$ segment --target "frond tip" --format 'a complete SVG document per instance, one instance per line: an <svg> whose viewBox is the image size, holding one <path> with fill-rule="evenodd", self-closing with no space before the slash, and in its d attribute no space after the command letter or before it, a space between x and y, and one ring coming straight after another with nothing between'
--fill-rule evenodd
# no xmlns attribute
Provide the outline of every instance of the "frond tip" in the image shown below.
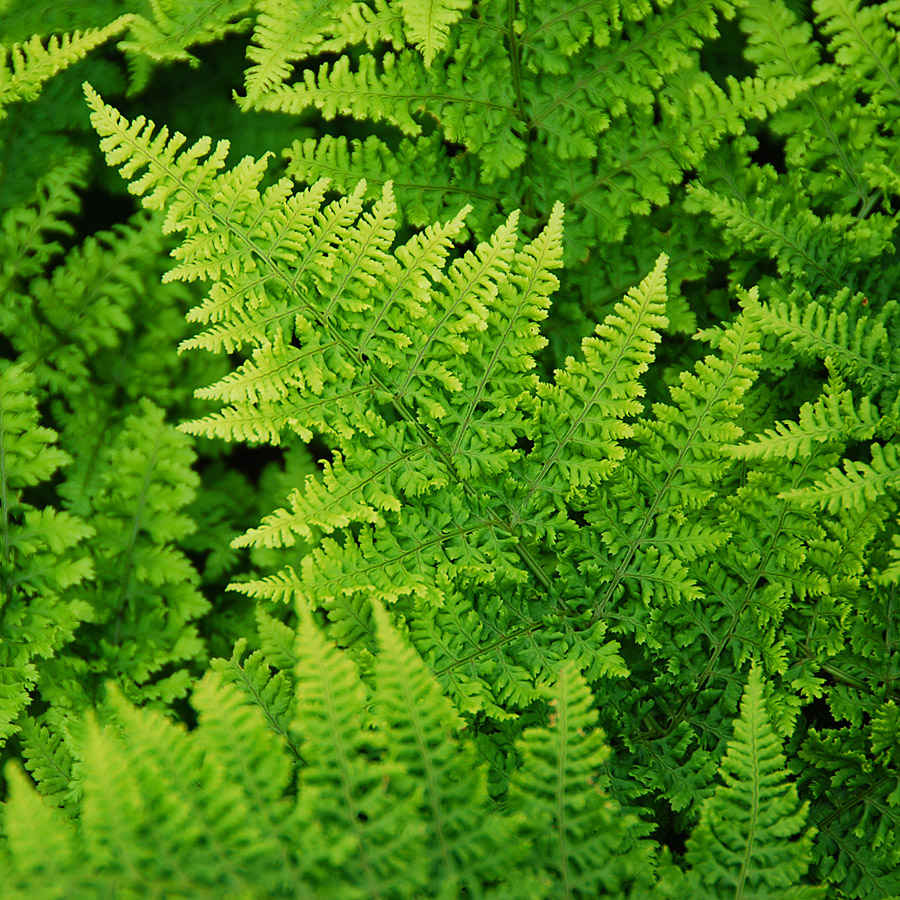
<svg viewBox="0 0 900 900"><path fill-rule="evenodd" d="M38 35L23 44L15 44L8 48L0 46L0 121L5 117L4 106L22 99L34 100L40 92L44 83L60 71L81 59L94 48L120 32L132 22L134 17L129 14L120 17L102 28L94 28L58 36L51 36L44 44Z"/></svg>
<svg viewBox="0 0 900 900"><path fill-rule="evenodd" d="M765 695L765 687L759 666L753 666L742 700L740 717L734 723L734 734L719 769L723 783L703 805L700 820L688 843L687 861L692 865L693 896L753 900L776 896L798 900L820 896L814 889L797 886L811 862L812 830L804 830L808 806L799 802L796 786L788 778L781 743L770 722Z"/></svg>

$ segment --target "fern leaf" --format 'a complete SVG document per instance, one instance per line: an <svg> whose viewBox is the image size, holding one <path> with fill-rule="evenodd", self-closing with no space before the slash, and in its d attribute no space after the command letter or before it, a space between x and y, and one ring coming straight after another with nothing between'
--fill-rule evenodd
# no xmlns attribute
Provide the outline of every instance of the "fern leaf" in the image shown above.
<svg viewBox="0 0 900 900"><path fill-rule="evenodd" d="M525 865L536 868L544 897L575 898L602 896L623 896L627 886L636 891L639 885L647 886L652 882L653 860L646 847L635 848L630 830L638 823L625 814L603 793L603 767L609 755L586 682L569 663L561 668L555 686L542 691L551 704L548 726L526 729L520 742L521 766L511 777L510 806L522 817L531 852Z"/></svg>
<svg viewBox="0 0 900 900"><path fill-rule="evenodd" d="M384 787L402 774L399 765L383 754L385 734L364 729L365 690L350 658L331 645L308 613L301 612L301 636L297 648L295 729L304 737L302 752L309 765L302 771L298 816L321 835L315 845L308 845L308 865L320 885L345 885L348 879L364 896L377 897L390 892L394 885L409 879L408 863L414 857L420 837L396 825L408 817L415 796L400 797L387 792Z"/></svg>
<svg viewBox="0 0 900 900"><path fill-rule="evenodd" d="M45 880L50 890L43 895L49 900L63 900L67 892L65 886L66 876L79 864L75 831L61 814L46 803L33 789L22 769L17 764L8 764L5 773L10 795L3 808L3 830L9 843L3 855L9 855L16 863L3 867L11 882L4 887L14 891L17 887L23 892L17 896L28 896L27 886L30 879ZM35 841L35 834L41 834L40 842Z"/></svg>
<svg viewBox="0 0 900 900"><path fill-rule="evenodd" d="M8 48L0 48L0 121L7 115L2 108L20 99L32 100L39 96L43 83L58 72L84 57L89 51L119 33L132 22L134 16L126 15L118 18L105 27L88 29L50 38L45 45L37 35L24 44L15 44Z"/></svg>
<svg viewBox="0 0 900 900"><path fill-rule="evenodd" d="M32 377L21 367L7 365L0 370L0 635L0 683L4 688L0 707L0 742L16 732L19 713L31 701L29 692L39 679L33 659L43 657L45 661L71 640L80 621L88 617L89 610L77 594L80 583L94 575L90 559L80 553L77 546L95 531L78 517L49 507L37 509L23 500L22 490L48 480L59 467L69 462L69 456L55 446L56 433L39 425Z"/></svg>
<svg viewBox="0 0 900 900"><path fill-rule="evenodd" d="M396 786L401 793L417 797L425 828L425 841L436 864L427 882L441 886L441 891L464 890L476 893L481 885L498 877L498 856L517 851L507 824L492 820L483 770L478 766L472 748L455 736L465 725L413 649L401 637L390 624L383 607L375 603L373 610L381 650L375 660L376 690L374 716L391 736L390 755L404 766L404 784ZM505 857L504 865L514 864L514 858Z"/></svg>
<svg viewBox="0 0 900 900"><path fill-rule="evenodd" d="M850 390L839 390L832 384L832 389L824 391L815 402L805 403L800 409L797 422L779 422L774 429L768 429L751 443L732 448L731 453L740 458L775 458L794 459L804 456L811 456L818 445L829 442L841 442L870 440L874 436L879 426L879 415L867 396L857 402Z"/></svg>
<svg viewBox="0 0 900 900"><path fill-rule="evenodd" d="M850 68L857 79L864 79L873 89L873 100L879 103L900 103L900 83L896 74L900 66L900 49L897 45L895 30L889 26L889 15L896 15L897 7L893 1L873 7L862 8L858 0L816 0L814 7L818 21L824 34L830 39L828 46L838 64Z"/></svg>
<svg viewBox="0 0 900 900"><path fill-rule="evenodd" d="M187 2L173 2L169 0L149 0L153 15L152 21L141 15L134 16L130 22L130 38L119 43L119 49L132 54L129 60L131 78L129 93L136 94L145 88L152 73L151 62L186 61L192 66L199 66L199 60L186 49L199 44L211 43L230 34L247 29L252 21L247 15L253 5L251 0L191 0Z"/></svg>
<svg viewBox="0 0 900 900"><path fill-rule="evenodd" d="M293 684L283 671L272 671L267 661L271 654L267 655L260 651L252 652L242 663L241 659L246 647L246 639L240 639L236 644L231 658L227 660L219 659L212 660L211 667L214 672L219 673L226 684L235 684L264 715L269 727L282 738L296 760L302 761L296 739L289 731L293 707ZM291 662L297 662L293 656ZM295 638L292 630L291 639Z"/></svg>
<svg viewBox="0 0 900 900"><path fill-rule="evenodd" d="M63 217L68 214L76 214L81 206L76 190L86 187L85 176L89 159L83 154L75 153L71 158L49 170L35 185L33 198L28 204L9 210L3 217L0 250L3 262L0 284L18 289L30 278L41 273L46 263L62 253L62 245L54 238L74 235L74 229ZM0 322L5 332L13 328L5 310L0 312ZM10 306L19 305L11 298Z"/></svg>
<svg viewBox="0 0 900 900"><path fill-rule="evenodd" d="M631 289L623 300L595 331L596 336L582 341L584 361L568 360L566 370L558 373L554 385L538 384L537 421L541 424L530 435L537 444L529 459L537 470L528 474L529 496L544 482L559 479L571 491L607 477L624 454L619 442L633 434L631 427L622 421L640 412L643 406L638 399L644 392L638 380L652 360L654 346L660 339L658 331L665 327L665 269L668 259L661 255L653 270L638 288Z"/></svg>
<svg viewBox="0 0 900 900"><path fill-rule="evenodd" d="M822 360L828 359L842 376L852 379L869 392L900 384L891 347L893 336L892 319L898 308L889 302L881 312L874 315L863 314L857 301L864 299L856 295L851 299L848 291L841 291L831 301L813 300L802 295L792 298L770 300L768 304L747 303L748 313L759 321L764 330L777 335L797 352Z"/></svg>
<svg viewBox="0 0 900 900"><path fill-rule="evenodd" d="M471 4L471 0L401 0L400 4L409 38L422 53L426 65L430 67L436 55L446 47L450 27L456 23Z"/></svg>
<svg viewBox="0 0 900 900"><path fill-rule="evenodd" d="M246 72L246 100L241 103L255 102L278 85L288 80L293 69L292 62L314 55L324 49L324 32L337 24L345 10L350 6L350 0L317 0L313 2L302 0L260 0L254 35L255 44L248 48L248 57L253 63ZM330 49L342 49L338 46Z"/></svg>
<svg viewBox="0 0 900 900"><path fill-rule="evenodd" d="M845 458L842 467L833 467L812 486L795 489L784 494L785 498L807 506L822 505L833 513L845 510L862 509L886 493L894 493L900 486L900 451L894 442L884 444L875 441L869 445L872 456L870 463Z"/></svg>
<svg viewBox="0 0 900 900"><path fill-rule="evenodd" d="M65 695L67 707L91 706L88 692L73 690L82 652L94 659L94 670L118 679L124 688L136 696L169 700L187 691L186 671L176 672L164 678L153 678L163 668L198 658L204 648L194 621L210 607L195 587L197 576L176 543L195 526L181 510L192 500L199 478L190 468L194 456L185 438L164 422L163 410L145 400L100 458L100 475L90 493L73 490L70 497L90 514L97 531L92 554L96 575L86 597L92 608L92 626L83 630L78 652L59 657L46 664L46 696L59 700Z"/></svg>
<svg viewBox="0 0 900 900"><path fill-rule="evenodd" d="M341 56L334 64L325 63L316 71L305 69L302 83L287 87L279 87L254 102L254 108L297 115L310 106L318 109L328 119L343 115L389 122L407 135L419 135L423 128L414 116L418 105L426 103L430 94L424 76L410 51L397 54L385 54L378 67L373 56L362 56L357 71L351 70L349 57Z"/></svg>
<svg viewBox="0 0 900 900"><path fill-rule="evenodd" d="M799 881L809 868L812 834L804 829L808 809L798 801L796 788L789 780L780 744L770 724L763 680L759 667L753 667L743 696L740 717L734 724L734 734L719 770L723 783L703 805L700 821L689 838L687 855L696 883L697 896L724 898L765 898L777 890L780 896L797 898L821 896L816 890L799 886Z"/></svg>
<svg viewBox="0 0 900 900"><path fill-rule="evenodd" d="M30 716L21 717L18 738L22 746L24 764L36 782L40 792L51 804L61 806L66 803L72 779L73 758L70 749L65 745L61 734L53 732Z"/></svg>

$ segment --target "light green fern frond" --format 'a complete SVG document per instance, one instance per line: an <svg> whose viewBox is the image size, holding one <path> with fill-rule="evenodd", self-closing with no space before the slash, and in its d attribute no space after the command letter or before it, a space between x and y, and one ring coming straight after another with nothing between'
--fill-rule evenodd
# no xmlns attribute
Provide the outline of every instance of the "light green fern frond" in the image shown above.
<svg viewBox="0 0 900 900"><path fill-rule="evenodd" d="M879 428L881 417L867 395L857 402L850 390L842 389L841 383L831 380L816 401L802 404L797 421L778 422L774 429L768 429L749 443L732 448L731 453L740 458L769 458L792 459L812 455L815 447L826 443L870 440Z"/></svg>
<svg viewBox="0 0 900 900"><path fill-rule="evenodd" d="M686 861L691 865L689 880L692 896L708 898L741 898L747 900L769 898L776 892L783 898L810 898L823 896L821 892L800 884L811 862L812 833L806 829L807 807L799 802L796 788L789 778L780 742L770 725L763 678L758 667L753 667L743 696L740 717L734 724L734 734L719 769L723 783L702 806L700 820L688 842Z"/></svg>
<svg viewBox="0 0 900 900"><path fill-rule="evenodd" d="M649 845L639 846L631 830L637 823L606 796L603 769L609 753L597 723L598 716L585 681L569 663L561 669L556 685L543 691L550 705L548 726L526 729L520 743L521 767L512 775L509 804L522 818L531 849L525 866L533 869L543 898L619 897L631 889L636 897L651 884L655 863Z"/></svg>
<svg viewBox="0 0 900 900"><path fill-rule="evenodd" d="M900 487L900 450L895 442L883 444L876 441L869 445L871 462L849 459L844 459L842 467L833 467L813 485L796 489L785 494L786 498L807 506L823 506L833 513L848 509L861 509L885 494L894 494Z"/></svg>
<svg viewBox="0 0 900 900"><path fill-rule="evenodd" d="M90 50L118 34L131 24L133 17L126 14L102 28L94 28L49 38L45 45L37 35L24 44L15 44L7 48L0 48L0 120L5 117L4 107L20 99L33 100L38 96L44 82L63 69L85 56Z"/></svg>
<svg viewBox="0 0 900 900"><path fill-rule="evenodd" d="M508 822L493 820L483 769L477 763L474 748L457 737L465 724L415 651L395 631L382 607L374 606L380 650L375 662L376 695L373 716L391 736L389 754L403 765L406 780L397 789L416 798L426 825L424 839L435 864L426 883L440 885L441 891L463 890L477 895L480 885L500 877L504 867L514 865L520 854Z"/></svg>
<svg viewBox="0 0 900 900"><path fill-rule="evenodd" d="M288 80L293 70L293 63L327 49L342 50L343 42L337 45L328 44L322 33L334 28L352 5L350 0L259 0L256 26L254 30L254 44L248 47L247 54L252 63L246 73L246 100L240 101L242 105L257 100L278 85Z"/></svg>
<svg viewBox="0 0 900 900"><path fill-rule="evenodd" d="M447 43L449 27L454 25L471 5L471 0L401 0L400 7L402 11L409 40L421 51L426 65L431 65L436 54L443 50Z"/></svg>

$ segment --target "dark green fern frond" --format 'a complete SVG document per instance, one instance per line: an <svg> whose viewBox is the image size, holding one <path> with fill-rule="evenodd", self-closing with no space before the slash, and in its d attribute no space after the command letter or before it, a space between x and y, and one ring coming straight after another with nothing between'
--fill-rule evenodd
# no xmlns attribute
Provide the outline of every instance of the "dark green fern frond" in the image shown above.
<svg viewBox="0 0 900 900"><path fill-rule="evenodd" d="M198 658L203 646L194 621L210 608L195 586L196 574L176 544L194 525L182 511L192 498L198 478L190 469L194 456L185 438L164 421L163 411L145 400L96 462L97 471L86 488L72 484L68 502L90 519L97 533L93 545L94 580L85 595L91 607L90 625L82 626L74 652L49 662L42 671L41 690L45 698L66 709L92 706L103 677L115 678L133 698L170 700L185 693L188 673L178 668ZM91 678L87 677L86 657L91 659Z"/></svg>
<svg viewBox="0 0 900 900"><path fill-rule="evenodd" d="M818 23L829 40L828 46L838 64L849 69L857 80L865 82L875 105L900 104L900 83L896 74L900 69L900 50L897 45L897 4L892 2L862 8L858 0L816 0L814 7Z"/></svg>
<svg viewBox="0 0 900 900"><path fill-rule="evenodd" d="M70 159L48 171L35 186L32 200L26 204L12 208L4 214L0 239L0 255L3 259L0 283L5 294L9 299L0 310L0 326L6 334L12 327L10 320L21 301L19 295L30 278L43 273L44 266L63 251L59 238L71 236L75 231L65 217L78 214L81 202L75 190L86 187L85 177L89 160L85 154L74 154Z"/></svg>
<svg viewBox="0 0 900 900"><path fill-rule="evenodd" d="M55 445L56 433L39 424L33 380L21 367L5 364L0 371L0 636L0 683L4 687L0 704L0 742L16 732L19 712L30 704L30 692L44 672L34 665L38 658L45 662L71 640L80 621L90 616L90 607L81 597L89 591L85 584L94 574L91 559L78 546L95 531L79 517L50 507L36 508L23 497L23 490L49 480L56 470L69 462L70 457Z"/></svg>
<svg viewBox="0 0 900 900"><path fill-rule="evenodd" d="M117 347L132 329L133 306L139 296L148 297L153 289L137 273L145 267L149 268L162 251L163 244L157 223L142 214L126 225L90 237L71 251L49 277L35 277L22 287L22 293L14 293L3 317L4 331L17 352L19 362L34 372L42 387L58 396L77 394L80 386L89 381L89 364L104 350Z"/></svg>
<svg viewBox="0 0 900 900"><path fill-rule="evenodd" d="M119 42L119 48L129 53L129 64L131 76L130 93L137 93L145 88L152 72L153 63L183 61L195 67L200 63L187 49L191 47L216 41L227 35L247 29L253 21L247 16L253 5L252 0L178 0L148 0L152 13L152 20L140 15L133 16L129 24L129 39Z"/></svg>

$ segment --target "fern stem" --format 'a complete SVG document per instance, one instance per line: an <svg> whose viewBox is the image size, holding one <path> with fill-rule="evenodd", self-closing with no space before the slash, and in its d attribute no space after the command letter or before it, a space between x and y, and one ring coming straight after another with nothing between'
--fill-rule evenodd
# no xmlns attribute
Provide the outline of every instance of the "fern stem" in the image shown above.
<svg viewBox="0 0 900 900"><path fill-rule="evenodd" d="M821 832L828 829L832 822L838 819L847 811L865 800L885 784L894 782L896 779L896 775L884 775L851 798L838 806L828 815L818 822L811 823Z"/></svg>
<svg viewBox="0 0 900 900"><path fill-rule="evenodd" d="M868 686L863 682L851 676L839 669L833 666L824 663L820 668L822 672L826 673L835 680L853 687L859 690L868 690Z"/></svg>
<svg viewBox="0 0 900 900"><path fill-rule="evenodd" d="M863 204L860 210L857 214L857 218L864 219L868 217L882 196L882 190L876 190L867 197L861 197L861 201Z"/></svg>

